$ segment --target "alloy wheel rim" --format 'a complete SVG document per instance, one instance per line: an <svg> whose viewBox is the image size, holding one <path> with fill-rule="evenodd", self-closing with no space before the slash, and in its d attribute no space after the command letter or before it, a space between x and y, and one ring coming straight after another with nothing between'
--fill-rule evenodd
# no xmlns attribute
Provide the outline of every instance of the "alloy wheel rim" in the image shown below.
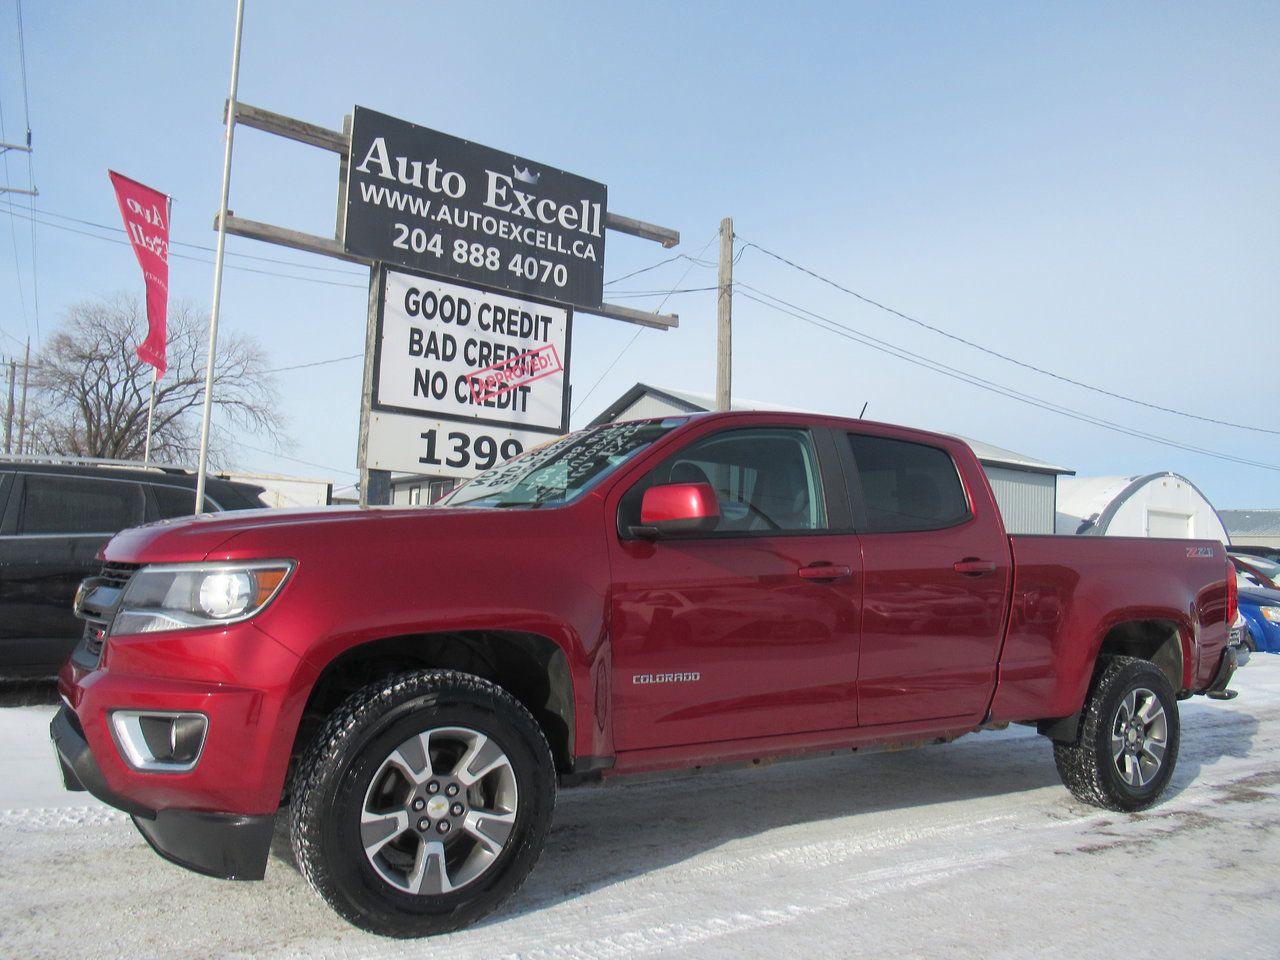
<svg viewBox="0 0 1280 960"><path fill-rule="evenodd" d="M1128 693L1121 702L1114 717L1111 732L1111 747L1114 766L1124 782L1131 788L1140 789L1151 783L1161 770L1168 744L1168 717L1156 693L1148 688L1136 688Z"/></svg>
<svg viewBox="0 0 1280 960"><path fill-rule="evenodd" d="M462 727L431 728L405 740L388 754L370 780L360 812L360 839L367 860L383 880L402 892L417 895L443 895L473 883L491 867L506 847L514 827L518 806L518 791L512 762L493 739L478 731Z"/></svg>

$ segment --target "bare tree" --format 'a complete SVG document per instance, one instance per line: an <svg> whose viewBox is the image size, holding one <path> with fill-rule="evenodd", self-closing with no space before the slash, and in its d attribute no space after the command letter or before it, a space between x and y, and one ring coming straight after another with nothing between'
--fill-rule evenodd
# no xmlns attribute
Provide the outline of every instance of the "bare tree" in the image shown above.
<svg viewBox="0 0 1280 960"><path fill-rule="evenodd" d="M34 449L51 454L128 459L143 458L152 369L136 357L135 348L147 334L145 310L139 298L121 294L71 305L58 328L32 360L33 410L27 412ZM157 385L151 456L157 462L192 463L197 457L207 344L207 315L188 301L171 302L168 312L168 370ZM223 469L234 450L234 437L246 433L264 435L277 448L288 445L274 380L264 353L253 338L226 332L219 339L213 390L214 411L222 422L211 435L211 461Z"/></svg>

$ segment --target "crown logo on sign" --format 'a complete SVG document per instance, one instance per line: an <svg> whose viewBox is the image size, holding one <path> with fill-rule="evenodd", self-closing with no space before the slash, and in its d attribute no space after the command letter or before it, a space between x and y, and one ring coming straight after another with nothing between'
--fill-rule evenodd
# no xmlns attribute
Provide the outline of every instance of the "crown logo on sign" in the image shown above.
<svg viewBox="0 0 1280 960"><path fill-rule="evenodd" d="M532 173L530 168L527 167L523 169L517 166L513 166L514 178L518 181L531 185L536 186L540 179L542 173Z"/></svg>

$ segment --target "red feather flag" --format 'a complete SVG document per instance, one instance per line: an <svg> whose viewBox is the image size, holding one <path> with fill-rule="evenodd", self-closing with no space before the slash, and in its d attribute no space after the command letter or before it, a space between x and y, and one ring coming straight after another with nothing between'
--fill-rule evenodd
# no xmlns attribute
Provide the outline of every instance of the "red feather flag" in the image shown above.
<svg viewBox="0 0 1280 960"><path fill-rule="evenodd" d="M129 239L144 275L149 333L136 350L138 357L155 368L157 379L166 372L169 231L169 198L164 194L112 171L108 171Z"/></svg>

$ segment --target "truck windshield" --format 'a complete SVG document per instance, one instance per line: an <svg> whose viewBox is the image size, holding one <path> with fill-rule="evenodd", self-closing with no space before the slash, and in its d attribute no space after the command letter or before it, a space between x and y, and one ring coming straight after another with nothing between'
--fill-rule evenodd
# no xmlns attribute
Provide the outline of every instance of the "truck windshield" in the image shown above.
<svg viewBox="0 0 1280 960"><path fill-rule="evenodd" d="M682 417L604 425L576 432L529 451L470 480L439 501L436 506L479 508L534 508L567 503L687 419Z"/></svg>

